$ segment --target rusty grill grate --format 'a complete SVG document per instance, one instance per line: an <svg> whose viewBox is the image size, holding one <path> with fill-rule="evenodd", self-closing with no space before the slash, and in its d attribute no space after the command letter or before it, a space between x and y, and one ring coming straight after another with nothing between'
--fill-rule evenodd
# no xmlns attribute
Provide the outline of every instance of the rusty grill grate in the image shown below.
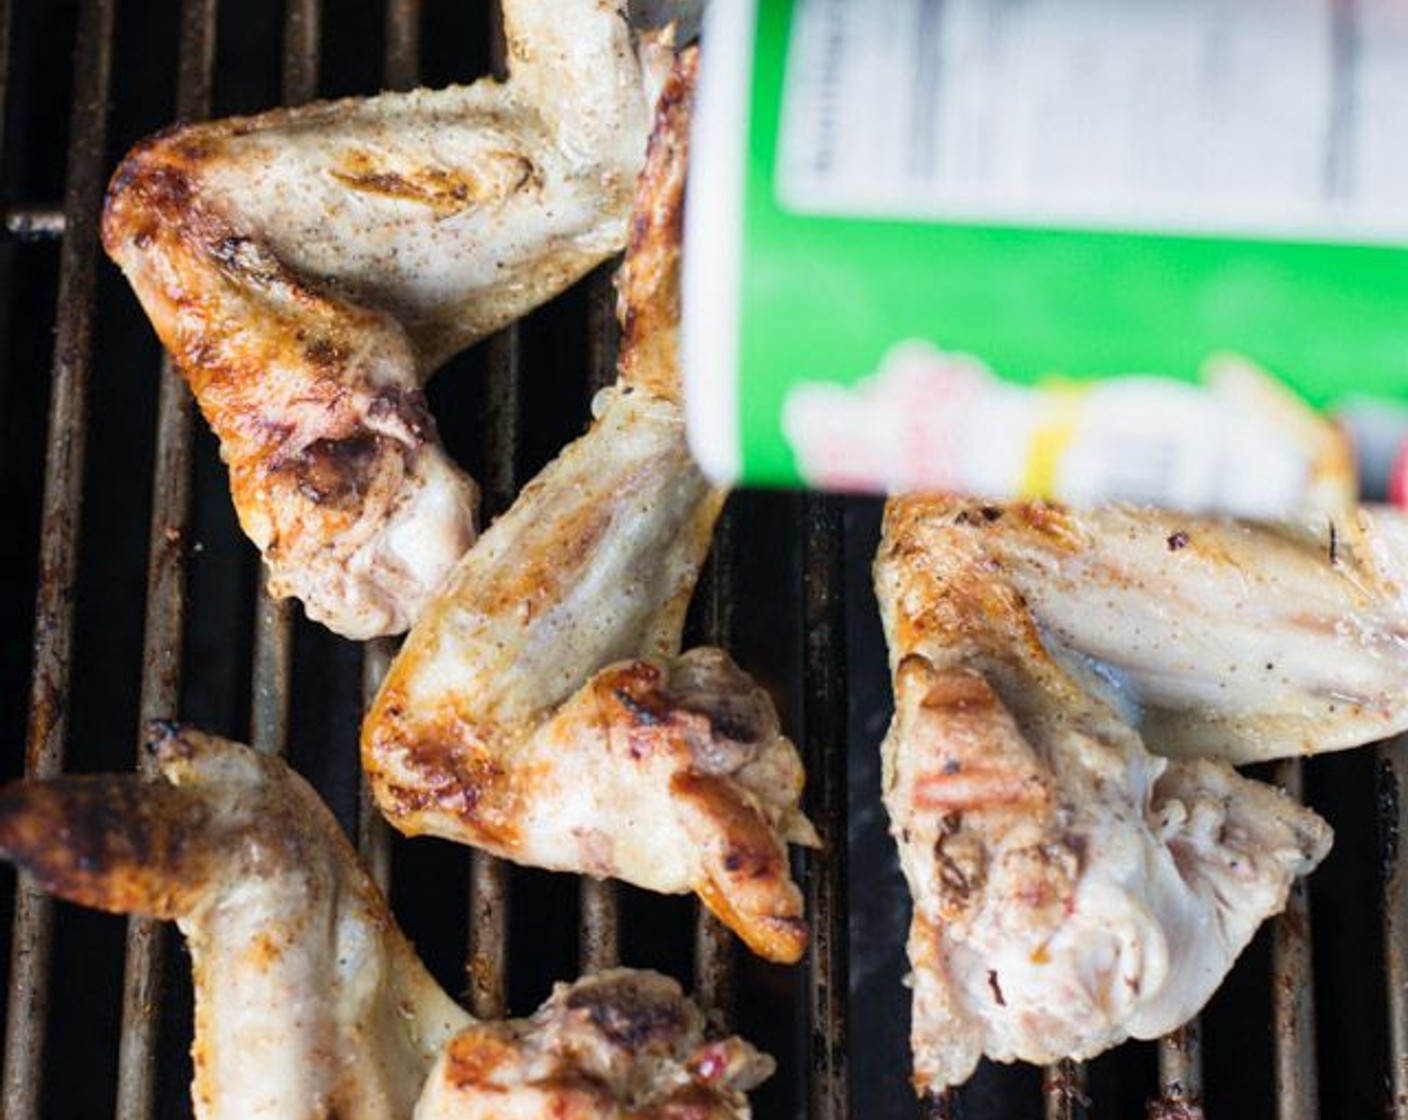
<svg viewBox="0 0 1408 1120"><path fill-rule="evenodd" d="M479 1015L527 1012L555 980L620 961L674 971L709 1009L779 1057L779 1075L754 1098L759 1117L911 1117L902 952L905 907L879 811L875 746L889 713L883 652L866 581L878 522L876 504L772 493L734 496L694 606L693 637L725 644L772 690L809 766L808 807L828 843L828 857L801 861L815 943L802 967L784 970L756 962L691 902L517 869L445 844L394 839L358 788L356 722L395 650L387 641L360 647L328 636L259 592L254 557L234 526L214 445L116 273L100 260L95 227L105 178L130 142L172 120L471 77L497 63L493 5L484 0L226 0L0 1L0 346L0 480L15 529L0 607L6 638L0 668L0 777L132 767L144 721L173 714L292 758L337 810L437 975ZM918 1106L929 1117L1211 1116L1408 1116L1408 902L1401 849L1408 759L1403 744L1277 768L1267 776L1310 795L1341 832L1335 856L1255 945L1203 1018L1168 1039L1041 1071L985 1066L965 1090ZM9 960L0 1109L8 1120L113 1114L126 1120L188 1115L190 1000L183 950L165 925L58 907L6 869L0 914ZM458 359L431 387L446 442L484 485L486 516L504 510L521 484L582 426L592 390L613 376L615 338L609 265L550 307Z"/></svg>

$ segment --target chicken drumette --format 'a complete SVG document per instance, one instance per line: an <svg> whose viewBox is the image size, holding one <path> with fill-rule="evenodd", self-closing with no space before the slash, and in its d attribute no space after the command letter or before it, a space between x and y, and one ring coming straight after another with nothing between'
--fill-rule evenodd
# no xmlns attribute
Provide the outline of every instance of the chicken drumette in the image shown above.
<svg viewBox="0 0 1408 1120"><path fill-rule="evenodd" d="M655 973L615 969L555 989L551 998L528 1020L474 1024L451 1041L432 1071L414 1120L537 1120L540 1116L572 1120L747 1120L751 1113L744 1093L771 1075L774 1063L737 1037L706 1041L702 1015L672 980Z"/></svg>

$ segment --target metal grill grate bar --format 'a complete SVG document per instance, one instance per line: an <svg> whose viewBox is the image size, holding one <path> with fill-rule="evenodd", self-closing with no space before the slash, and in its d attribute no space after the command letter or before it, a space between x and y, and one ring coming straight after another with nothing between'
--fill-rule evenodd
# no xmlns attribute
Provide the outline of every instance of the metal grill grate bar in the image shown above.
<svg viewBox="0 0 1408 1120"><path fill-rule="evenodd" d="M1378 789L1381 887L1382 891L1389 1037L1389 1097L1387 1113L1393 1120L1408 1120L1408 877L1402 845L1408 830L1408 751L1408 735L1378 747Z"/></svg>
<svg viewBox="0 0 1408 1120"><path fill-rule="evenodd" d="M717 1013L726 1022L732 1013L736 960L733 934L705 906L696 904L694 947L695 996L703 1010ZM732 635L731 609L733 600L734 544L733 516L726 507L716 525L710 557L701 579L698 594L702 609L702 638L705 643L728 650Z"/></svg>
<svg viewBox="0 0 1408 1120"><path fill-rule="evenodd" d="M509 917L508 868L506 863L476 848L470 854L470 913L469 946L466 962L470 1009L477 1017L496 1019L507 1015L507 977L508 955L507 930Z"/></svg>
<svg viewBox="0 0 1408 1120"><path fill-rule="evenodd" d="M192 453L194 432L192 397L166 354L161 363L157 411L156 452L150 532L139 741L149 720L172 717L178 711L190 514ZM146 1120L153 1114L162 978L167 933L163 921L136 916L128 922L115 1116L122 1120ZM215 0L187 0L182 5L176 107L179 119L196 119L208 116L214 56ZM148 769L147 756L139 751L138 767Z"/></svg>
<svg viewBox="0 0 1408 1120"><path fill-rule="evenodd" d="M357 842L358 850L372 877L384 895L390 897L392 842L392 829L376 805L364 772L359 777L358 829ZM362 697L364 710L371 705L395 655L396 643L394 639L375 639L364 646L362 669Z"/></svg>
<svg viewBox="0 0 1408 1120"><path fill-rule="evenodd" d="M615 966L620 963L619 910L619 895L615 882L584 877L580 880L579 953L580 968L585 974Z"/></svg>
<svg viewBox="0 0 1408 1120"><path fill-rule="evenodd" d="M66 236L61 251L49 424L47 437L29 725L26 740L25 773L30 776L50 776L62 770L66 734L79 532L81 515L97 245L97 205L101 195L111 57L112 0L89 0L80 11L74 58L74 78L64 204ZM19 876L15 901L1 1099L5 1116L19 1120L37 1118L42 1084L54 905L25 875Z"/></svg>
<svg viewBox="0 0 1408 1120"><path fill-rule="evenodd" d="M256 603L250 743L255 750L268 755L283 755L287 748L292 666L292 617L290 600L273 600L264 585L261 571Z"/></svg>
<svg viewBox="0 0 1408 1120"><path fill-rule="evenodd" d="M481 1017L499 1018L507 1014L508 931L509 925L509 870L507 864L477 849L470 855L470 926L466 967L472 1013ZM520 438L521 354L519 327L515 322L486 340L487 380L487 409L485 439L486 474L483 482L482 519L484 525L509 507L518 490L518 454ZM506 65L501 11L496 4L492 6L488 28L491 45L491 62L495 73L502 79Z"/></svg>
<svg viewBox="0 0 1408 1120"><path fill-rule="evenodd" d="M287 0L285 11L282 75L283 104L291 107L305 104L316 98L320 68L320 47L322 16L322 0Z"/></svg>
<svg viewBox="0 0 1408 1120"><path fill-rule="evenodd" d="M1318 1079L1315 1058L1315 1009L1311 958L1312 940L1307 879L1300 877L1293 879L1285 911L1275 919L1273 930L1273 963L1272 986L1273 1023L1276 1048L1278 1120L1314 1120L1318 1115ZM1289 759L1276 764L1273 781L1297 801L1304 801L1303 765L1301 759Z"/></svg>
<svg viewBox="0 0 1408 1120"><path fill-rule="evenodd" d="M385 80L388 89L402 91L411 89L419 84L419 57L421 37L421 0L388 0L386 18Z"/></svg>
<svg viewBox="0 0 1408 1120"><path fill-rule="evenodd" d="M1160 1099L1150 1105L1149 1120L1202 1120L1202 1069L1199 1019L1195 1018L1182 1028L1159 1040L1159 1056Z"/></svg>
<svg viewBox="0 0 1408 1120"><path fill-rule="evenodd" d="M583 877L580 884L579 955L581 967L585 973L620 964L620 893L617 884L610 880L597 880ZM614 273L615 261L600 266L587 278L588 388L591 395L615 381L618 343L617 325L614 314Z"/></svg>
<svg viewBox="0 0 1408 1120"><path fill-rule="evenodd" d="M25 774L48 777L62 770L66 737L79 531L82 507L89 375L91 370L98 207L103 187L114 0L87 0L79 12L64 202L66 236L61 247L49 422L47 436L29 725L26 739ZM16 890L0 1105L9 1120L36 1120L41 1100L54 903L21 874Z"/></svg>
<svg viewBox="0 0 1408 1120"><path fill-rule="evenodd" d="M802 725L803 751L808 779L808 808L822 838L823 850L806 858L804 889L813 934L808 954L808 1023L811 1117L815 1120L844 1120L849 1114L846 1056L847 957L848 933L846 898L846 723L847 701L845 655L842 504L838 498L809 494L800 497L800 531L804 560L804 692Z"/></svg>
<svg viewBox="0 0 1408 1120"><path fill-rule="evenodd" d="M419 63L421 0L389 0L386 13L385 80L388 90L410 90L419 83L420 67ZM359 765L358 850L380 890L389 898L391 880L392 830L376 805L366 778ZM370 707L398 649L398 640L391 638L378 638L365 643L362 649L362 698L364 711Z"/></svg>
<svg viewBox="0 0 1408 1120"><path fill-rule="evenodd" d="M1088 1103L1085 1093L1086 1068L1084 1063L1067 1059L1043 1068L1043 1096L1047 1120L1078 1120L1085 1116Z"/></svg>
<svg viewBox="0 0 1408 1120"><path fill-rule="evenodd" d="M290 600L273 600L266 589L261 571L256 608L250 744L261 753L282 755L287 751L293 651L293 608ZM305 104L316 97L319 66L319 35L321 23L321 0L288 0L285 13L282 71L282 101L287 107Z"/></svg>

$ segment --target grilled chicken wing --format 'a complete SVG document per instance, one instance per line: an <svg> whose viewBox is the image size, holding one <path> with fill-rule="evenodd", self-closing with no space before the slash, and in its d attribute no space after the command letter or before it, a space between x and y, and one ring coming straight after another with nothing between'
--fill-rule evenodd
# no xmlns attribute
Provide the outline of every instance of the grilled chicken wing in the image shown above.
<svg viewBox="0 0 1408 1120"><path fill-rule="evenodd" d="M702 477L689 457L679 405L676 351L678 237L686 126L693 54L668 82L642 185L622 289L626 328L619 384L601 395L595 425L543 471L465 556L396 659L363 728L363 762L381 809L403 833L428 833L467 842L525 864L620 878L663 893L693 890L756 950L774 959L795 960L806 943L800 895L790 878L785 842L814 843L814 834L797 807L804 778L794 746L781 735L772 702L718 649L679 654L683 617L724 495Z"/></svg>
<svg viewBox="0 0 1408 1120"><path fill-rule="evenodd" d="M736 1037L711 1042L704 1039L702 1015L672 980L654 973L612 970L570 985L560 984L531 1020L473 1025L450 1042L431 1074L414 1120L533 1120L555 1116L566 1120L746 1120L751 1114L744 1093L771 1075L773 1062Z"/></svg>
<svg viewBox="0 0 1408 1120"><path fill-rule="evenodd" d="M744 1092L771 1074L772 1063L739 1038L705 1041L699 1012L665 976L619 970L561 987L532 1020L479 1024L451 1001L425 971L339 827L315 793L280 761L187 729L161 726L152 745L163 779L123 775L75 776L13 783L0 792L0 851L60 897L102 909L175 919L189 941L195 983L194 1106L200 1120L410 1120L561 1116L589 1120L749 1116Z"/></svg>
<svg viewBox="0 0 1408 1120"><path fill-rule="evenodd" d="M1136 724L1150 750L1174 756L1209 755L1238 763L1347 748L1394 735L1408 728L1408 523L1393 510L1349 510L1334 527L1322 533L1139 508L1108 506L1081 512L1045 505L989 506L950 528L950 539L1023 598L1051 655L1084 669ZM955 504L949 521L965 513Z"/></svg>
<svg viewBox="0 0 1408 1120"><path fill-rule="evenodd" d="M84 905L175 920L189 941L196 999L193 1098L201 1120L314 1120L334 1115L352 1120L388 1120L409 1116L432 1065L451 1038L471 1022L425 971L336 822L312 790L280 761L193 731L162 726L151 744L163 780L126 775L76 776L11 784L0 793L0 853L34 875L47 891Z"/></svg>
<svg viewBox="0 0 1408 1120"><path fill-rule="evenodd" d="M241 526L265 556L271 593L299 597L310 616L351 638L406 630L474 536L474 487L441 450L420 386L445 358L551 297L625 244L632 187L644 154L652 96L669 52L661 42L634 44L624 16L625 0L503 0L510 80L323 104L171 129L138 144L113 176L103 220L103 244L127 276L220 441Z"/></svg>
<svg viewBox="0 0 1408 1120"><path fill-rule="evenodd" d="M964 1081L981 1056L1039 1062L1094 1055L1128 1037L1151 1038L1178 1026L1200 1010L1264 918L1282 909L1293 877L1309 872L1329 850L1330 830L1320 818L1270 787L1242 778L1221 761L1170 761L1149 753L1135 728L1104 697L1087 665L1053 657L1025 596L979 540L1013 513L940 498L890 502L875 573L894 677L896 713L882 748L884 796L915 905L908 950L913 968L915 1081L923 1091ZM1105 584L1106 595L1132 595L1128 588Z"/></svg>

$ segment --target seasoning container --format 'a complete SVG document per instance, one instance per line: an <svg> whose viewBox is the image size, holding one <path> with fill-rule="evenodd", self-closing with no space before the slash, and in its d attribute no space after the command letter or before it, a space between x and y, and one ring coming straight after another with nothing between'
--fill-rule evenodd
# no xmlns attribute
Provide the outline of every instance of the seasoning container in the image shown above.
<svg viewBox="0 0 1408 1120"><path fill-rule="evenodd" d="M1250 376L1272 380L1308 410L1408 405L1408 88L1408 8L1391 0L1290 0L1275 5L1178 0L1025 0L713 0L706 14L686 229L683 350L690 441L704 469L721 482L870 491L946 489L999 498L1042 495L1080 503L1117 498L1269 518L1296 507L1311 482L1314 457L1264 392L1239 392Z"/></svg>

